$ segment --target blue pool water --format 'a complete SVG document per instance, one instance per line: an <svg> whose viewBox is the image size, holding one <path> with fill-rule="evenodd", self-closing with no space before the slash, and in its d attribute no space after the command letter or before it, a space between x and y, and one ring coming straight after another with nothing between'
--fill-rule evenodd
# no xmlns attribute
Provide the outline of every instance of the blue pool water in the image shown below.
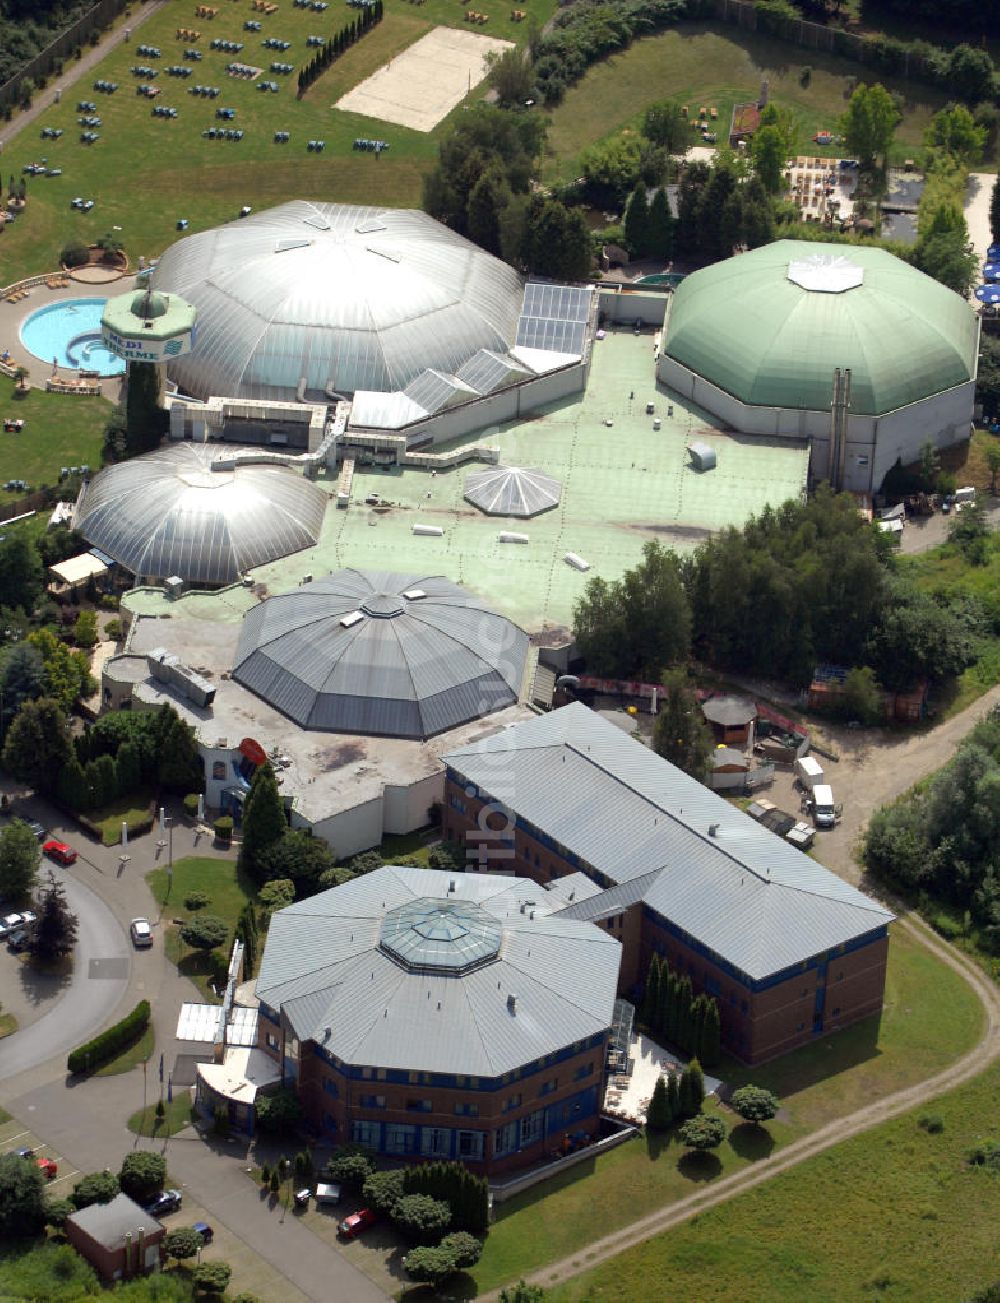
<svg viewBox="0 0 1000 1303"><path fill-rule="evenodd" d="M101 337L101 316L107 300L103 298L81 298L50 304L34 312L23 321L20 328L21 341L25 348L42 361L49 364L55 359L58 366L69 369L94 371L103 376L119 375L125 371L126 362L104 347Z"/></svg>

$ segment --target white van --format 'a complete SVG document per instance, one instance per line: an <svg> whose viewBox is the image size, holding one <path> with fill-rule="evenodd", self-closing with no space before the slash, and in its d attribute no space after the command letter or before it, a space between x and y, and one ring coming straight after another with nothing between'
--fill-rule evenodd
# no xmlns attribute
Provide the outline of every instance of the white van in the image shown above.
<svg viewBox="0 0 1000 1303"><path fill-rule="evenodd" d="M809 802L809 810L817 829L828 829L834 827L837 820L837 816L832 789L829 785L821 783L813 786Z"/></svg>
<svg viewBox="0 0 1000 1303"><path fill-rule="evenodd" d="M795 760L793 768L795 777L801 787L807 791L812 791L816 785L824 782L824 772L820 764L811 756L805 756Z"/></svg>

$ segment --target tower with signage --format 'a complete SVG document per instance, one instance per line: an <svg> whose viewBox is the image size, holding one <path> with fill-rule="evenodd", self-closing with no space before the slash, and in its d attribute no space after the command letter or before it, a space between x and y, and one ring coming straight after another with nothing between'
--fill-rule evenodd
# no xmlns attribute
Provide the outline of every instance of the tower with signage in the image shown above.
<svg viewBox="0 0 1000 1303"><path fill-rule="evenodd" d="M142 362L156 365L162 399L167 363L192 351L195 335L196 309L176 294L159 292L147 287L108 300L102 315L102 336L105 346L128 363Z"/></svg>

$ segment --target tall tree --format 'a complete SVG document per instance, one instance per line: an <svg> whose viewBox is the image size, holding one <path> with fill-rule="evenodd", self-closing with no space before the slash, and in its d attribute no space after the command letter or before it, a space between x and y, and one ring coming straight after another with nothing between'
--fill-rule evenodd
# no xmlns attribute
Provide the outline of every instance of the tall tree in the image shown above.
<svg viewBox="0 0 1000 1303"><path fill-rule="evenodd" d="M840 125L849 151L857 155L863 169L873 173L878 167L885 168L888 154L896 128L902 116L891 94L879 82L871 86L861 83L854 91Z"/></svg>
<svg viewBox="0 0 1000 1303"><path fill-rule="evenodd" d="M3 662L0 697L0 730L5 732L7 724L17 712L24 701L36 699L42 693L44 684L43 663L41 654L37 647L25 642L12 647Z"/></svg>
<svg viewBox="0 0 1000 1303"><path fill-rule="evenodd" d="M624 232L626 244L634 258L644 257L648 251L650 230L650 217L645 184L639 181L630 195L624 214Z"/></svg>
<svg viewBox="0 0 1000 1303"><path fill-rule="evenodd" d="M194 730L191 726L175 715L160 747L159 782L166 790L181 793L200 792L204 790L204 770Z"/></svg>
<svg viewBox="0 0 1000 1303"><path fill-rule="evenodd" d="M288 828L284 805L271 764L265 762L256 769L244 807L242 829L242 841L239 858L240 867L259 882L265 869L265 852L284 836Z"/></svg>
<svg viewBox="0 0 1000 1303"><path fill-rule="evenodd" d="M35 1162L27 1162L12 1150L0 1156L0 1238L9 1244L40 1234L45 1224L44 1177Z"/></svg>
<svg viewBox="0 0 1000 1303"><path fill-rule="evenodd" d="M651 957L647 974L642 1005L641 1016L643 1023L648 1027L653 1028L657 1013L661 975L661 964L660 957L654 952Z"/></svg>
<svg viewBox="0 0 1000 1303"><path fill-rule="evenodd" d="M655 1083L646 1118L648 1129L655 1131L664 1131L668 1129L673 1120L669 1110L667 1083L663 1076L659 1075Z"/></svg>
<svg viewBox="0 0 1000 1303"><path fill-rule="evenodd" d="M688 148L691 132L690 123L683 113L680 105L677 101L666 100L656 102L648 106L644 113L641 130L644 136L655 144L674 154L682 153Z"/></svg>
<svg viewBox="0 0 1000 1303"><path fill-rule="evenodd" d="M28 895L34 886L40 862L40 849L37 839L32 831L23 821L15 819L0 832L0 899L19 899Z"/></svg>
<svg viewBox="0 0 1000 1303"><path fill-rule="evenodd" d="M776 125L761 126L752 139L751 156L755 172L768 194L777 195L783 191L785 171L788 158L785 141L782 133Z"/></svg>
<svg viewBox="0 0 1000 1303"><path fill-rule="evenodd" d="M48 794L55 790L60 769L72 758L73 752L66 716L57 701L45 697L23 703L8 732L3 750L3 765L15 777L31 786L40 793Z"/></svg>
<svg viewBox="0 0 1000 1303"><path fill-rule="evenodd" d="M692 1058L683 1071L679 1085L680 1109L680 1115L686 1117L693 1117L700 1111L705 1097L703 1072L697 1058Z"/></svg>
<svg viewBox="0 0 1000 1303"><path fill-rule="evenodd" d="M598 577L590 581L574 609L574 626L578 648L592 673L620 678L656 681L663 669L686 659L690 644L691 622L689 606L681 582L677 556L654 540L644 543L642 562L611 583Z"/></svg>
<svg viewBox="0 0 1000 1303"><path fill-rule="evenodd" d="M697 257L699 246L699 224L703 196L711 175L711 170L705 162L698 160L686 165L680 179L678 193L678 214L676 236L677 253L687 257Z"/></svg>
<svg viewBox="0 0 1000 1303"><path fill-rule="evenodd" d="M660 186L655 192L649 210L649 228L648 251L651 257L670 259L674 253L675 222L671 211L666 189Z"/></svg>
<svg viewBox="0 0 1000 1303"><path fill-rule="evenodd" d="M48 629L43 628L28 634L28 643L36 648L41 655L43 667L43 688L45 695L58 701L64 711L70 711L78 699L87 693L91 685L89 660L85 653L71 650Z"/></svg>
<svg viewBox="0 0 1000 1303"><path fill-rule="evenodd" d="M660 699L653 735L653 748L657 753L700 782L706 782L709 770L709 759L713 746L712 734L704 719L702 711L684 670L677 668L663 676L665 691Z"/></svg>
<svg viewBox="0 0 1000 1303"><path fill-rule="evenodd" d="M721 1022L718 1001L709 997L706 1013L701 1045L698 1056L701 1063L710 1068L718 1064L721 1051Z"/></svg>
<svg viewBox="0 0 1000 1303"><path fill-rule="evenodd" d="M165 413L160 404L159 379L156 366L152 363L131 362L128 369L126 400L126 445L130 456L157 448L165 430Z"/></svg>
<svg viewBox="0 0 1000 1303"><path fill-rule="evenodd" d="M43 584L43 565L38 551L28 535L21 531L16 531L0 544L0 606L21 609L30 614L42 592Z"/></svg>
<svg viewBox="0 0 1000 1303"><path fill-rule="evenodd" d="M487 53L488 81L496 94L498 103L505 108L524 106L527 100L532 99L535 93L535 79L531 62L522 48L509 48L500 53Z"/></svg>
<svg viewBox="0 0 1000 1303"><path fill-rule="evenodd" d="M484 170L470 191L467 210L467 232L470 239L488 252L497 256L501 255L501 217L511 199L511 190L501 167L498 163Z"/></svg>
<svg viewBox="0 0 1000 1303"><path fill-rule="evenodd" d="M44 963L50 963L72 953L77 935L78 919L67 906L64 886L50 869L48 876L48 882L41 894L38 906L38 917L32 929L29 948L32 957Z"/></svg>
<svg viewBox="0 0 1000 1303"><path fill-rule="evenodd" d="M970 112L963 104L949 104L935 114L925 134L925 143L932 148L940 148L959 159L966 165L974 164L981 159L987 136L986 128L978 125Z"/></svg>
<svg viewBox="0 0 1000 1303"><path fill-rule="evenodd" d="M1000 174L994 183L991 195L990 214L991 235L994 242L1000 243Z"/></svg>

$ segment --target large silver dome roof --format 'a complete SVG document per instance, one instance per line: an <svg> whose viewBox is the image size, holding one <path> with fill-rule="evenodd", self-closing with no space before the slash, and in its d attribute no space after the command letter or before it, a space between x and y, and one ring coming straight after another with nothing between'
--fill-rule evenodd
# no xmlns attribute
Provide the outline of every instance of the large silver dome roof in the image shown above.
<svg viewBox="0 0 1000 1303"><path fill-rule="evenodd" d="M524 292L515 270L421 212L296 201L178 241L162 255L153 277L154 288L179 294L197 308L198 322L194 351L170 364L170 375L183 390L202 399L215 396L278 400L360 390L400 391L428 367L452 374L483 348L506 354L514 342Z"/></svg>
<svg viewBox="0 0 1000 1303"><path fill-rule="evenodd" d="M192 583L223 584L235 582L247 570L315 544L318 538L327 504L326 493L298 473L282 467L248 464L217 473L210 468L217 446L184 444L170 446L107 468L90 483L76 511L74 527L93 545L139 576L156 579L178 576Z"/></svg>
<svg viewBox="0 0 1000 1303"><path fill-rule="evenodd" d="M528 647L527 635L458 585L439 576L416 576L343 569L284 594L265 599L245 615L232 677L306 729L424 739L517 701Z"/></svg>

